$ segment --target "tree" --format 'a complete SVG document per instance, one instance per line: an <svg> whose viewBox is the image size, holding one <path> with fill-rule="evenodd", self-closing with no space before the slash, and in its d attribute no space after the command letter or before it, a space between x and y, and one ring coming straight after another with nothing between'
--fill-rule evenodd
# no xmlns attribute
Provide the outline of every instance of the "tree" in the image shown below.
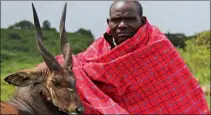
<svg viewBox="0 0 211 115"><path fill-rule="evenodd" d="M165 34L166 36L176 48L177 47L184 49L185 47L185 42L186 36L184 34L178 33L171 33L169 32Z"/></svg>
<svg viewBox="0 0 211 115"><path fill-rule="evenodd" d="M29 29L33 29L34 27L34 26L30 21L25 20L21 21L17 23L15 23L15 24L8 27L9 30L10 28L13 29L22 29L20 30Z"/></svg>
<svg viewBox="0 0 211 115"><path fill-rule="evenodd" d="M49 30L51 29L51 23L47 20L46 19L43 23L42 29Z"/></svg>
<svg viewBox="0 0 211 115"><path fill-rule="evenodd" d="M94 37L91 31L89 30L87 30L83 28L79 28L76 32L77 33L89 36L90 37L94 38Z"/></svg>

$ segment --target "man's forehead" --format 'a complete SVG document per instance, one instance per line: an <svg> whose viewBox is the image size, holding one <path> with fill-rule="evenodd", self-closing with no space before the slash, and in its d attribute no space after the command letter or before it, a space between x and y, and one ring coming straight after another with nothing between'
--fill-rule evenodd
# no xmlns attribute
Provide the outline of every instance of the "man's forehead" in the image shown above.
<svg viewBox="0 0 211 115"><path fill-rule="evenodd" d="M114 3L111 8L110 11L111 9L111 15L118 14L118 12L123 12L121 11L126 12L129 14L133 14L138 12L138 10L136 4L135 4L132 2L119 1L115 3Z"/></svg>
<svg viewBox="0 0 211 115"><path fill-rule="evenodd" d="M122 8L120 7L125 7L125 5L126 5L124 1L121 1L119 2L114 3L113 7L112 5L112 8L117 9Z"/></svg>
<svg viewBox="0 0 211 115"><path fill-rule="evenodd" d="M114 12L113 13L112 12L110 16L111 18L124 17L136 17L138 15L136 13L132 12Z"/></svg>

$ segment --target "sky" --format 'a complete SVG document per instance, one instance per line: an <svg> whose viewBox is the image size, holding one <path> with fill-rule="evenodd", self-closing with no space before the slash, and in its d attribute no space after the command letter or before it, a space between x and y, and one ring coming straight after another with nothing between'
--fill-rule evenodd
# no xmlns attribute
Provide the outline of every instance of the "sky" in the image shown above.
<svg viewBox="0 0 211 115"><path fill-rule="evenodd" d="M56 28L58 30L59 25L62 12L64 4L67 2L66 28L66 32L74 32L81 28L87 29L91 31L95 38L96 39L102 35L106 31L107 25L106 19L109 17L109 8L113 1L1 1L1 28L6 28L11 25L23 20L27 20L33 22L32 6L31 3L33 3L36 9L41 25L44 20L50 21L52 27ZM183 33L189 36L205 30L210 30L210 1L139 1L143 7L143 15L147 17L148 21L153 25L157 26L162 32Z"/></svg>

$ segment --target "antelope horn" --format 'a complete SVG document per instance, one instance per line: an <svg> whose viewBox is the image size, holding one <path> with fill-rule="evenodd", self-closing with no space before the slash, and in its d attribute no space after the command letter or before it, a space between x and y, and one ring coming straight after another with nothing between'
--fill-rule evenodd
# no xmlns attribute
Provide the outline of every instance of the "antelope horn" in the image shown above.
<svg viewBox="0 0 211 115"><path fill-rule="evenodd" d="M67 38L67 34L65 28L66 12L67 7L67 3L65 3L65 4L62 15L60 22L60 35L61 45L61 49L63 54L64 60L64 67L66 67L71 70L72 68L72 51L69 43Z"/></svg>
<svg viewBox="0 0 211 115"><path fill-rule="evenodd" d="M61 67L60 65L54 57L47 49L44 45L42 41L43 36L42 35L41 29L38 17L34 6L32 2L33 13L34 19L34 20L36 40L37 45L38 49L42 56L46 64L50 71L56 71L60 69Z"/></svg>

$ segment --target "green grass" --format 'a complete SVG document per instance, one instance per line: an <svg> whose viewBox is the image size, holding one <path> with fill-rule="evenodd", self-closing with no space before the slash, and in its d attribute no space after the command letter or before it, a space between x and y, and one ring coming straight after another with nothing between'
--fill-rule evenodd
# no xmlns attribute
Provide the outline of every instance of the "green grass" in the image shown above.
<svg viewBox="0 0 211 115"><path fill-rule="evenodd" d="M206 99L208 103L209 108L211 111L211 107L210 103L211 99L210 101L210 96L206 96Z"/></svg>
<svg viewBox="0 0 211 115"><path fill-rule="evenodd" d="M5 101L9 100L12 96L14 92L15 88L14 86L10 85L9 85L6 83L5 83L3 79L5 78L1 77L1 101Z"/></svg>
<svg viewBox="0 0 211 115"><path fill-rule="evenodd" d="M11 61L9 62L1 63L1 77L0 75L1 79L1 101L5 101L11 98L11 97L14 92L15 87L12 85L7 84L4 80L4 78L8 75L18 71L22 69L30 68L34 66L31 66L36 64L30 63L26 63L15 61Z"/></svg>

